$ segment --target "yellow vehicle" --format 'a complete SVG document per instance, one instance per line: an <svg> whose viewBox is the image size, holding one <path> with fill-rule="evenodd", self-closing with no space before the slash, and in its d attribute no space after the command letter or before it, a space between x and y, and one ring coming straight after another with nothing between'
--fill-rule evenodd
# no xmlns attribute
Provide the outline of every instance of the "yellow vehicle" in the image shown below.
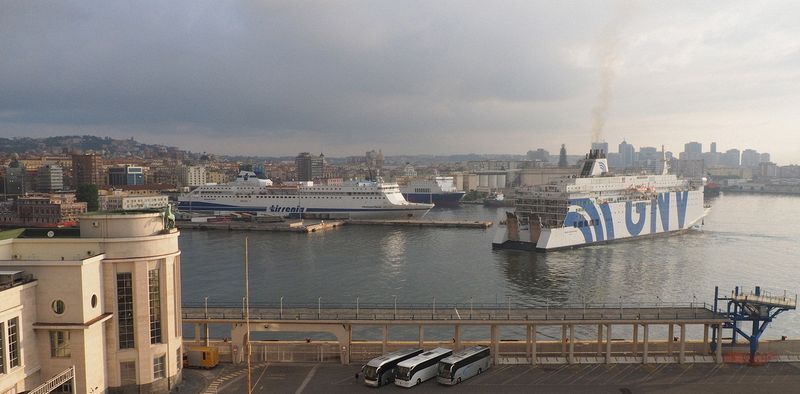
<svg viewBox="0 0 800 394"><path fill-rule="evenodd" d="M196 346L188 348L184 353L183 358L183 364L185 367L210 369L216 367L219 362L219 350L215 347Z"/></svg>

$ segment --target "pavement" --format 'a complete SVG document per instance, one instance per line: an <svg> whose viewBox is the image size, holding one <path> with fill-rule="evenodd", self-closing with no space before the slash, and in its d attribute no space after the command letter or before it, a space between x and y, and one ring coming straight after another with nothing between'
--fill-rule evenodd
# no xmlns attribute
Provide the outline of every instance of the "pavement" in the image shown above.
<svg viewBox="0 0 800 394"><path fill-rule="evenodd" d="M500 392L507 393L653 393L685 393L689 392L718 393L785 393L800 388L800 363L771 363L760 366L725 364L597 364L541 366L511 365L494 366L482 374L452 387L438 385L434 379L410 389L389 385L377 389L366 386L354 376L361 369L358 365L262 363L251 368L251 382L254 393L347 393L406 392L410 390L423 393L459 392L470 393ZM198 387L207 384L222 393L247 393L246 369L221 366L214 378L185 370L182 392L216 392L205 389L196 391ZM193 381L197 376L206 380L198 385Z"/></svg>

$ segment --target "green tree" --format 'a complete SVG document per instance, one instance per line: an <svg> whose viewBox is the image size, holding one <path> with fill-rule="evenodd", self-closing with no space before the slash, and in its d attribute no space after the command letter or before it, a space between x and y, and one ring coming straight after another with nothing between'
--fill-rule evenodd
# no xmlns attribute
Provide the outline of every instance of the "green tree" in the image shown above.
<svg viewBox="0 0 800 394"><path fill-rule="evenodd" d="M90 184L81 184L76 189L76 200L80 202L87 202L87 211L97 211L99 206L98 199L98 189L96 185Z"/></svg>

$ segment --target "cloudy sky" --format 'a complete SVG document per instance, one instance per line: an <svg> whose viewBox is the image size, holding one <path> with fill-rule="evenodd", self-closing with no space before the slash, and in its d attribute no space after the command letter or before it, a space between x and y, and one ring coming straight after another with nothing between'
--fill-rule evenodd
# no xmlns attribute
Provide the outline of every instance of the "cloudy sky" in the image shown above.
<svg viewBox="0 0 800 394"><path fill-rule="evenodd" d="M170 144L197 151L273 155L322 150L329 155L349 155L380 147L386 154L449 153L521 153L541 146L554 152L565 142L571 153L583 153L594 135L616 146L624 137L636 146L665 146L679 152L686 141L717 142L720 149L749 147L771 153L778 163L800 163L800 1L501 1L208 1L60 1L2 0L0 4L0 136L38 136L83 133Z"/></svg>

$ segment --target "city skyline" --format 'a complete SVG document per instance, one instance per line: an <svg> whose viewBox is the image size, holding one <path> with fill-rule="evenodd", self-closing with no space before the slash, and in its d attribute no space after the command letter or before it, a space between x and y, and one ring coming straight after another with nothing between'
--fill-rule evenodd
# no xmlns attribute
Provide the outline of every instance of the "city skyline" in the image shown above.
<svg viewBox="0 0 800 394"><path fill-rule="evenodd" d="M557 152L563 142L575 155L593 140L593 126L602 125L595 137L609 141L623 140L660 142L677 152L685 141L697 140L770 152L777 163L797 163L800 153L796 103L800 101L798 24L800 5L792 2L706 4L691 2L665 4L618 2L560 4L529 2L507 3L502 7L485 7L478 3L421 3L414 5L385 2L316 4L284 2L174 3L135 7L102 2L49 3L7 2L0 17L0 49L6 60L0 66L0 132L5 136L38 136L76 134L106 135L223 154L268 155L321 151L333 156L347 156L377 147L404 154L523 153L531 146Z"/></svg>

